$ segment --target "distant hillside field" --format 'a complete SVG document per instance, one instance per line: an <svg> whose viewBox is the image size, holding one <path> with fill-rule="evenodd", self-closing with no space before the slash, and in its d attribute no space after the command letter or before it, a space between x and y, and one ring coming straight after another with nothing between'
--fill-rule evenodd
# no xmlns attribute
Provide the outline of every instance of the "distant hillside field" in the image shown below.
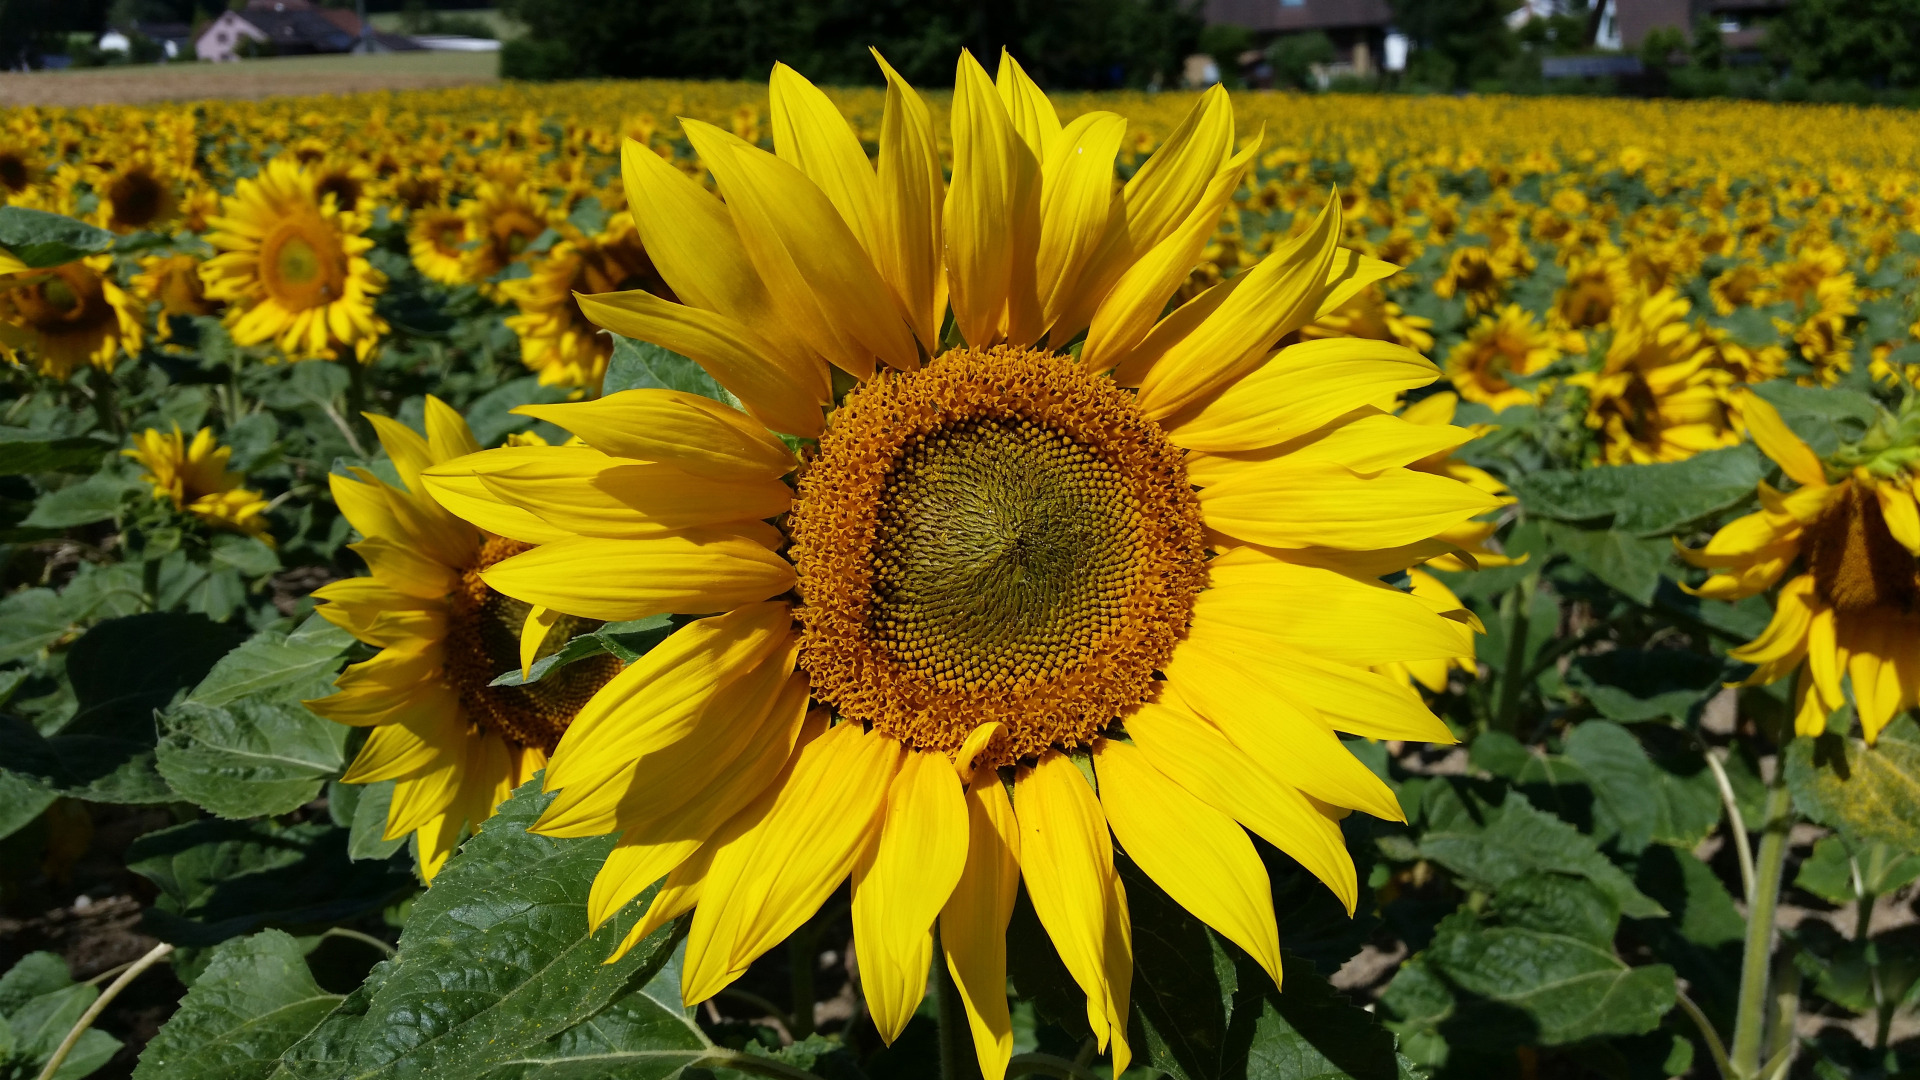
<svg viewBox="0 0 1920 1080"><path fill-rule="evenodd" d="M409 52L275 58L223 63L176 62L171 64L24 73L0 73L0 106L49 105L68 106L141 103L219 98L254 99L271 96L333 94L378 90L403 90L490 83L498 80L498 53Z"/></svg>

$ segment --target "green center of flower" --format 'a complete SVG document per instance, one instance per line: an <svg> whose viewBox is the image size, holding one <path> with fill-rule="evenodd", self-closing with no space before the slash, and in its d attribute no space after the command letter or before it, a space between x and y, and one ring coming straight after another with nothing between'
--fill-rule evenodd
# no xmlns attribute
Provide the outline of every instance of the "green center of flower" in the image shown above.
<svg viewBox="0 0 1920 1080"><path fill-rule="evenodd" d="M1081 663L1111 628L1132 585L1138 508L1122 475L1088 446L1029 421L995 418L966 421L921 437L898 457L880 507L873 550L872 623L876 640L895 656L936 683L977 689L1006 687L1037 678L1052 678Z"/></svg>

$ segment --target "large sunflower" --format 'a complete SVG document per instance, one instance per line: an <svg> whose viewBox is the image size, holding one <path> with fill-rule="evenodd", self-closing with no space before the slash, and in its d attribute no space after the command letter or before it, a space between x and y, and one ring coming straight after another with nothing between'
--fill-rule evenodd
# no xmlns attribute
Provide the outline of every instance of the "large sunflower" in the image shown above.
<svg viewBox="0 0 1920 1080"><path fill-rule="evenodd" d="M275 342L289 359L334 358L345 350L366 363L388 324L374 312L374 299L385 287L385 278L364 256L373 243L360 235L366 224L365 215L345 211L316 191L312 175L285 155L270 160L258 176L239 180L205 239L220 252L200 268L208 298L229 302L226 324L239 345Z"/></svg>
<svg viewBox="0 0 1920 1080"><path fill-rule="evenodd" d="M571 717L617 670L618 662L604 656L568 666L546 679L520 687L492 687L494 678L558 647L581 625L577 619L547 620L552 633L523 651L520 639L529 606L488 589L479 574L529 546L476 528L448 514L421 489L421 470L479 450L467 425L451 407L429 395L426 407L426 438L386 417L369 416L404 486L395 488L364 469L329 477L336 503L363 539L351 546L368 564L372 576L340 580L315 591L321 615L381 651L371 659L348 667L338 678L336 695L306 703L317 713L342 723L374 729L343 780L352 784L396 780L385 832L390 839L415 833L422 871L430 880L465 834L489 817L498 803L542 766Z"/></svg>
<svg viewBox="0 0 1920 1080"><path fill-rule="evenodd" d="M1766 684L1796 673L1796 731L1809 736L1823 733L1830 713L1847 702L1842 681L1848 679L1865 738L1871 743L1896 714L1915 705L1920 686L1920 520L1913 485L1920 468L1920 402L1909 396L1898 418L1884 414L1860 443L1844 447L1826 462L1792 432L1769 402L1750 394L1742 409L1755 443L1799 487L1783 493L1762 482L1757 490L1762 509L1725 525L1702 549L1679 549L1688 562L1715 572L1693 593L1730 602L1763 592L1797 564L1799 572L1780 589L1772 622L1755 640L1730 652L1732 658L1757 665L1747 685Z"/></svg>
<svg viewBox="0 0 1920 1080"><path fill-rule="evenodd" d="M1129 920L1112 841L1174 898L1281 976L1269 880L1245 828L1301 861L1352 908L1357 883L1335 819L1351 808L1400 820L1392 792L1345 749L1338 735L1449 740L1417 695L1369 666L1471 653L1471 629L1378 579L1446 546L1431 537L1498 504L1465 483L1403 467L1459 440L1456 432L1406 423L1374 406L1439 374L1404 346L1348 338L1272 346L1394 268L1340 249L1339 201L1255 266L1162 317L1258 151L1258 138L1237 152L1227 94L1211 90L1122 189L1113 180L1126 120L1098 111L1061 125L1051 104L1009 58L995 81L963 54L951 111L952 181L945 180L928 107L891 69L876 169L829 98L783 65L772 76L772 155L705 123L682 122L725 202L637 143L625 145L625 180L645 247L682 304L639 291L578 298L597 324L692 356L747 410L668 390L631 390L594 402L524 408L577 434L586 446L492 451L425 470L427 485L450 508L503 535L545 543L482 572L486 585L533 605L599 620L704 613L618 675L573 719L545 772L556 796L535 830L554 836L620 834L589 900L596 926L665 874L665 884L623 945L691 909L683 998L708 999L797 927L849 876L864 994L883 1037L898 1036L923 995L936 938L965 1003L983 1073L1000 1078L1011 1051L1003 938L1020 882L1086 1000L1090 1027L1124 1072L1131 956ZM774 431L811 443L799 461Z"/></svg>
<svg viewBox="0 0 1920 1080"><path fill-rule="evenodd" d="M24 270L0 275L0 355L17 364L32 364L41 374L61 379L88 365L111 372L119 356L139 354L143 337L140 307L111 278L112 256L102 254L44 270Z"/></svg>

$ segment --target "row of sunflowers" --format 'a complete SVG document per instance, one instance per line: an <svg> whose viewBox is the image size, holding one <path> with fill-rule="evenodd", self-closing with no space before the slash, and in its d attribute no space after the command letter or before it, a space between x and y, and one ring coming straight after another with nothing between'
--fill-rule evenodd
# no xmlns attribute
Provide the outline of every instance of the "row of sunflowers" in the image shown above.
<svg viewBox="0 0 1920 1080"><path fill-rule="evenodd" d="M0 898L22 944L0 954L0 1064L36 1076L643 1076L1683 1077L1900 1077L1920 1066L1920 730L1906 714L1920 697L1920 309L1920 127L1898 112L1730 103L1131 93L1045 95L1005 56L994 76L964 56L947 92L819 89L782 66L768 85L646 82L471 88L352 98L12 111L0 121L0 675ZM144 913L117 953L82 942L83 912L124 897ZM157 1035L115 1000L168 978Z"/></svg>

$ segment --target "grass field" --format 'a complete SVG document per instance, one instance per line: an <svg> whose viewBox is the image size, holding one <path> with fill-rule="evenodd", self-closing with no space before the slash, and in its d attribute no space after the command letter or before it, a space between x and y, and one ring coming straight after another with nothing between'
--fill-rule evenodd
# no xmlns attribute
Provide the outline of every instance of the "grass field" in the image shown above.
<svg viewBox="0 0 1920 1080"><path fill-rule="evenodd" d="M104 105L220 98L253 98L426 88L496 82L498 53L417 52L275 58L225 63L182 63L26 73L0 73L0 105Z"/></svg>
<svg viewBox="0 0 1920 1080"><path fill-rule="evenodd" d="M496 38L503 41L509 40L525 32L525 26L508 18L496 9L451 10L439 13L443 15L477 19L487 24L492 30ZM369 15L369 19L377 29L387 32L405 32L405 12L378 12Z"/></svg>

